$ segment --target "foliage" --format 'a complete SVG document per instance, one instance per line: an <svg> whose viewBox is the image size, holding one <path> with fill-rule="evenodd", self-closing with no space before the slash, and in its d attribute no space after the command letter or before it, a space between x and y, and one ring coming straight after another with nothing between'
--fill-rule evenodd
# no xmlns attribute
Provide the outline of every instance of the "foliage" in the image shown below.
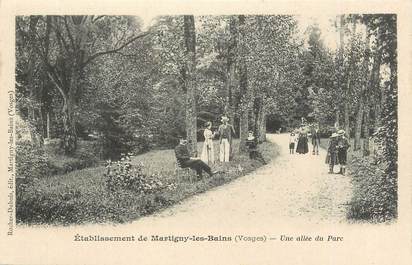
<svg viewBox="0 0 412 265"><path fill-rule="evenodd" d="M261 166L261 163L251 160L246 156L238 156L232 161L221 167L225 170L225 174L217 174L210 178L206 178L202 181L190 182L181 175L175 172L175 159L173 150L157 150L131 158L130 166L125 166L129 162L124 162L122 167L128 167L132 169L141 162L146 166L141 168L142 174L148 177L156 174L161 182L176 188L156 190L152 189L149 193L141 193L128 188L117 188L113 191L108 190L106 180L103 176L108 170L103 166L74 171L67 174L39 179L27 185L25 192L19 193L16 202L16 213L17 223L34 224L56 224L105 223L109 222L120 223L134 220L142 216L152 213L156 210L172 205L190 196L207 190L242 176ZM267 161L278 154L278 147L269 143L263 143L260 148L263 155ZM234 141L237 149L239 141ZM117 166L112 164L112 168Z"/></svg>
<svg viewBox="0 0 412 265"><path fill-rule="evenodd" d="M167 184L161 180L159 175L155 174L151 175L147 175L143 173L143 165L139 164L134 166L132 166L131 162L132 154L130 153L126 155L122 155L120 161L115 162L107 161L106 166L107 172L103 175L106 179L107 188L113 192L119 189L127 189L143 194L148 194L161 191L165 189L174 189L173 184Z"/></svg>
<svg viewBox="0 0 412 265"><path fill-rule="evenodd" d="M21 141L16 144L16 178L28 181L32 179L47 177L50 173L51 167L48 161L47 156L44 152L42 148L37 147L28 141Z"/></svg>
<svg viewBox="0 0 412 265"><path fill-rule="evenodd" d="M357 220L366 220L374 222L385 222L397 217L397 180L392 178L387 178L385 171L387 166L386 163L380 163L377 159L370 157L363 157L355 156L351 162L350 168L350 172L354 189L354 193L350 203L348 217Z"/></svg>

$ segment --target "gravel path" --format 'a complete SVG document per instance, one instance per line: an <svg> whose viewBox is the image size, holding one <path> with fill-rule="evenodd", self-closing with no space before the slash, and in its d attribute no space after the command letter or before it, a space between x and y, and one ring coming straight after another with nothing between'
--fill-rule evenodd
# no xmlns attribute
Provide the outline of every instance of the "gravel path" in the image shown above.
<svg viewBox="0 0 412 265"><path fill-rule="evenodd" d="M229 226L240 222L244 225L265 225L269 223L277 223L282 219L307 222L345 222L346 205L351 195L351 185L348 177L337 174L327 174L328 168L325 162L326 151L321 149L319 155L306 154L302 155L290 155L288 148L288 134L279 135L268 135L268 140L274 142L280 146L280 155L269 164L250 174L240 178L228 184L224 185L202 194L190 198L172 207L151 216L137 220L133 225L152 226L158 225L162 226L165 222L171 225L188 224L192 225L197 224L210 227L219 226Z"/></svg>

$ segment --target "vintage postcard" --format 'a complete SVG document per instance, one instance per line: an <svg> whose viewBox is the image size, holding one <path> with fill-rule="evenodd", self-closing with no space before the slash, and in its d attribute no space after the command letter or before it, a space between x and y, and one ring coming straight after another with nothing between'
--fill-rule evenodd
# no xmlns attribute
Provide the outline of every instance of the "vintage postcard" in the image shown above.
<svg viewBox="0 0 412 265"><path fill-rule="evenodd" d="M0 6L1 148L0 217L0 264L342 264L412 264L411 126L411 71L412 1L366 1L211 1L50 1L2 0Z"/></svg>

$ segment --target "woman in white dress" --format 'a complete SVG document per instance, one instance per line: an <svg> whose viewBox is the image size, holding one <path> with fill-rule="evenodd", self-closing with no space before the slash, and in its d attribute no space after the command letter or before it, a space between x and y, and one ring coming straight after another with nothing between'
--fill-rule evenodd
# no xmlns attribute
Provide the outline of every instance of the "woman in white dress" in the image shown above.
<svg viewBox="0 0 412 265"><path fill-rule="evenodd" d="M212 123L211 122L207 122L206 125L206 127L204 131L204 138L205 138L203 147L201 155L201 160L209 165L214 163L214 153L213 140L214 134L211 130L212 126Z"/></svg>

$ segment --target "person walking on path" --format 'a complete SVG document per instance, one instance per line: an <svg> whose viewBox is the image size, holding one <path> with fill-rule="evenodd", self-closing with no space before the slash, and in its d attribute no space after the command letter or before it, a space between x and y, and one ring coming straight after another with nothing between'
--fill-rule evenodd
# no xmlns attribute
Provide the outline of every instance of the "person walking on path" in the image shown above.
<svg viewBox="0 0 412 265"><path fill-rule="evenodd" d="M201 160L207 164L210 165L214 163L214 152L213 139L215 134L213 133L211 129L212 128L212 124L209 120L206 124L206 127L204 131L204 138L205 138L202 150L201 156Z"/></svg>
<svg viewBox="0 0 412 265"><path fill-rule="evenodd" d="M229 162L230 156L230 145L232 138L232 133L235 134L235 133L234 129L232 125L228 124L229 118L225 116L224 115L221 119L222 123L219 127L218 131L219 135L219 142L220 146L219 159L222 162Z"/></svg>
<svg viewBox="0 0 412 265"><path fill-rule="evenodd" d="M289 151L290 154L294 154L295 144L296 140L296 136L294 132L293 131L290 133L289 140L289 149L290 153Z"/></svg>
<svg viewBox="0 0 412 265"><path fill-rule="evenodd" d="M334 172L333 170L335 165L338 163L337 154L337 139L338 135L337 133L333 133L330 137L329 142L329 146L328 146L326 158L325 163L329 165L329 174L333 174Z"/></svg>
<svg viewBox="0 0 412 265"><path fill-rule="evenodd" d="M210 175L211 176L217 173L216 171L212 172L211 168L199 158L197 157L190 157L190 155L187 146L187 141L184 137L180 137L179 142L179 143L175 148L175 154L177 162L181 168L189 168L194 169L197 173L198 179L202 179L202 172L204 171Z"/></svg>
<svg viewBox="0 0 412 265"><path fill-rule="evenodd" d="M343 130L339 130L338 132L337 149L337 153L338 159L340 166L340 174L345 175L346 166L347 162L347 151L350 147L349 141L348 140L345 136L345 131Z"/></svg>
<svg viewBox="0 0 412 265"><path fill-rule="evenodd" d="M315 155L315 151L317 156L319 153L320 139L319 130L317 126L314 131L313 131L311 136L312 148L312 155Z"/></svg>
<svg viewBox="0 0 412 265"><path fill-rule="evenodd" d="M309 152L308 143L308 139L306 131L304 128L301 128L299 135L297 146L296 153L301 154L305 154Z"/></svg>

